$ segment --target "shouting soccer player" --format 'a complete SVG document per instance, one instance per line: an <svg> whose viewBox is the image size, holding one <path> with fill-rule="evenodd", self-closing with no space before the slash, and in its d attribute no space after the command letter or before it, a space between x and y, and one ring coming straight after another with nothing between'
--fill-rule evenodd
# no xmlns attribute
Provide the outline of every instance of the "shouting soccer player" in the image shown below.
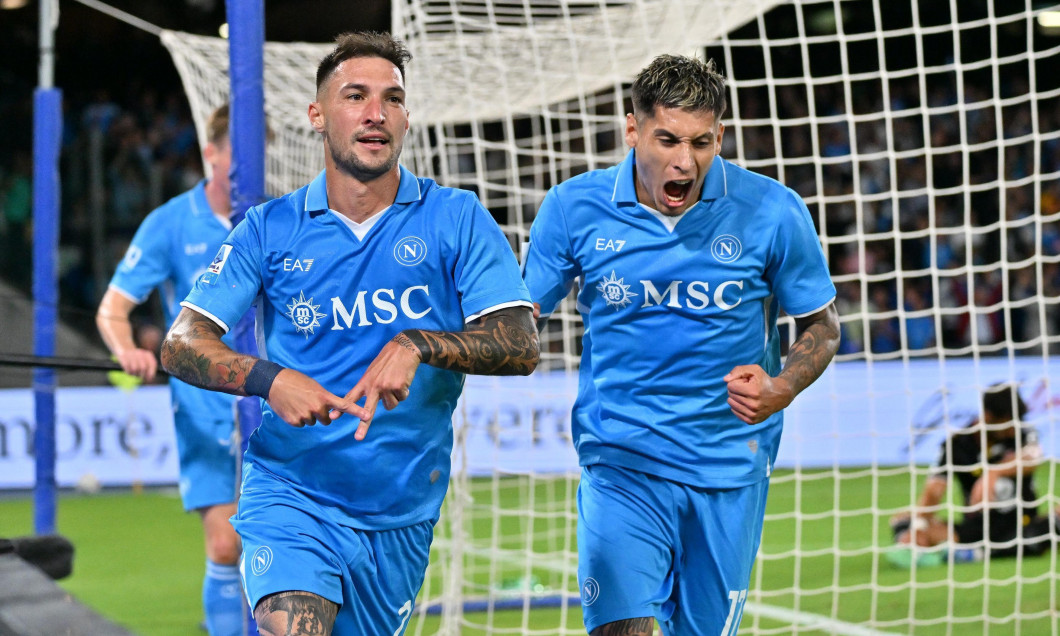
<svg viewBox="0 0 1060 636"><path fill-rule="evenodd" d="M538 361L538 344L529 297L510 246L494 220L471 192L441 187L397 164L409 123L403 71L410 56L403 44L382 33L344 34L318 67L316 100L307 108L310 121L323 140L326 169L307 186L249 211L192 290L163 347L163 364L172 374L198 386L266 399L262 423L250 438L235 526L243 541L243 581L262 635L346 634L392 636L404 633L425 574L433 530L448 483L453 436L451 417L466 374L529 374ZM219 338L256 299L262 360L232 352Z"/></svg>
<svg viewBox="0 0 1060 636"><path fill-rule="evenodd" d="M549 191L532 226L523 277L542 314L547 317L580 279L578 305L585 323L580 387L572 418L573 437L583 469L578 494L579 573L585 627L592 635L651 635L657 620L667 636L730 635L738 628L762 529L769 476L777 455L784 408L823 372L839 346L839 328L834 289L807 207L794 192L775 181L741 168L719 157L724 129L720 119L726 107L724 80L711 63L664 54L640 72L633 85L633 113L626 118L627 158L619 165L574 177ZM776 321L779 307L794 316L798 334L781 369Z"/></svg>

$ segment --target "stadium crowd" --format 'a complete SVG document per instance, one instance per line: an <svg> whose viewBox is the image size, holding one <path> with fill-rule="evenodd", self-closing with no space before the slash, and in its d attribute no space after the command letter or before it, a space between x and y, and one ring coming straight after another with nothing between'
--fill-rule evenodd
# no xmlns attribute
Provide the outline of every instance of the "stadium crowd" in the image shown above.
<svg viewBox="0 0 1060 636"><path fill-rule="evenodd" d="M742 158L753 169L783 181L805 198L816 221L821 223L844 330L840 354L911 352L941 346L958 356L977 344L984 353L1005 352L1002 342L1015 342L1020 354L1039 351L1033 342L1041 333L1060 334L1060 312L1054 309L1060 286L1060 141L1054 136L1041 143L1037 154L1029 103L1015 100L999 112L981 87L966 83L963 97L940 82L922 97L915 78L892 82L887 110L875 90L854 91L851 114L844 111L844 95L838 86L816 88L817 139L808 122L805 88L781 86L776 101L780 149L774 125L731 125L723 155L737 158L736 134L742 135ZM102 90L90 95L67 94L63 137L60 272L62 318L92 334L91 317L109 277L140 221L152 208L188 188L203 176L194 126L182 91L138 91L136 98L119 99ZM0 270L9 283L27 293L30 287L31 157L28 145L0 158ZM767 94L741 91L740 119L753 120L770 117ZM1038 131L1060 130L1060 108L1041 108L1037 115ZM1003 96L1027 95L1025 79L1004 79ZM825 160L820 175L811 159L816 152ZM1027 177L1042 174L1040 189ZM1035 198L1040 201L1042 215L1034 215ZM925 120L920 111L926 106L933 113ZM967 143L960 143L962 129L967 131ZM143 322L161 322L157 314Z"/></svg>
<svg viewBox="0 0 1060 636"><path fill-rule="evenodd" d="M975 344L985 352L1002 353L1001 342L1015 342L1020 354L1041 350L1032 342L1043 333L1060 334L1060 313L1054 309L1060 288L1060 141L1053 135L1042 143L1038 167L1030 104L1015 98L1003 111L999 126L994 103L980 86L967 85L960 100L955 87L938 84L922 97L915 77L892 82L886 110L877 92L854 90L853 112L844 112L841 87L817 87L816 116L824 121L814 141L812 126L798 121L808 115L802 87L781 87L776 101L782 147L778 153L772 124L744 130L744 159L758 163L755 169L780 179L803 196L822 228L844 327L840 354L910 352L941 346L953 353L968 353ZM769 118L767 95L748 91L740 112L744 119ZM1060 125L1060 112L1050 100L1037 112L1039 131L1056 131ZM1006 99L1030 93L1023 78L1005 78L1000 91ZM810 161L816 151L824 160L820 176ZM1041 191L1029 177L1043 174ZM1038 297L1052 298L1051 307L1032 300ZM1041 215L1035 215L1035 198L1040 199ZM961 144L961 130L967 130L968 139ZM926 121L920 112L931 109Z"/></svg>

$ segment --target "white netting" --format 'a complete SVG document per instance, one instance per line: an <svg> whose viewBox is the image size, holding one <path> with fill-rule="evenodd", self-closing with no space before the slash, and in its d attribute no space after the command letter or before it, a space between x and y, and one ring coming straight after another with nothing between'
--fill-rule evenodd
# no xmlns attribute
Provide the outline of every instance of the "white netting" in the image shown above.
<svg viewBox="0 0 1060 636"><path fill-rule="evenodd" d="M703 53L716 59L731 83L723 155L786 183L803 195L817 224L839 293L844 345L834 366L790 407L761 549L742 625L742 633L999 633L1059 634L1057 552L914 572L891 568L879 556L891 540L887 519L914 502L942 436L978 414L977 392L994 381L1019 381L1051 461L1036 471L1041 512L1056 505L1060 317L1060 39L1036 21L1055 2L904 0L754 2L715 0L394 0L393 33L408 43L414 57L407 71L412 130L403 159L415 173L477 192L519 249L547 187L580 172L613 164L624 155L623 124L633 75L657 53ZM459 412L452 487L440 522L430 571L408 633L582 634L577 596L574 499L578 471L568 457L567 419L572 383L562 380L513 385L468 378L469 396ZM331 44L266 44L266 109L276 140L270 147L267 182L273 195L302 186L321 168L321 148L305 117L317 63ZM227 47L223 40L165 33L199 123L227 94ZM569 298L543 335L544 370L572 372L578 365L582 324Z"/></svg>

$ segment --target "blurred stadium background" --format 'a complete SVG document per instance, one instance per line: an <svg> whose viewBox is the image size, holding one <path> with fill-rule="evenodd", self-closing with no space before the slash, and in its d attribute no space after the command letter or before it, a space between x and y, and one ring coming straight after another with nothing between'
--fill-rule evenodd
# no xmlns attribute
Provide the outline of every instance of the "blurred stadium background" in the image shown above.
<svg viewBox="0 0 1060 636"><path fill-rule="evenodd" d="M879 558L890 539L886 519L913 501L943 435L978 415L977 391L997 381L1018 381L1052 460L1037 471L1042 510L1056 506L1060 360L1060 31L1039 18L1058 3L1015 0L706 1L360 2L268 0L264 35L271 42L328 42L339 30L392 29L412 43L413 136L404 161L417 172L478 193L519 248L544 189L561 178L613 163L623 154L619 122L632 73L654 53L699 51L718 59L733 88L724 155L788 184L808 200L839 291L844 346L834 367L789 410L779 469L773 480L764 539L741 632L759 634L1058 634L1058 554L952 566L930 571L894 570ZM111 273L143 215L202 176L196 136L208 108L224 97L224 68L215 59L226 8L221 0L107 3L175 34L164 47L160 38L72 0L63 0L56 38L56 85L64 90L58 351L70 357L105 358L91 317ZM581 634L574 561L574 470L565 416L580 348L581 323L569 305L547 330L544 372L520 384L468 379L453 480L427 583L408 634ZM59 529L74 540L80 558L65 588L112 619L146 635L194 633L199 618L195 590L202 573L196 526L166 491L175 467L166 427L164 386L117 393L100 373L62 372L60 400ZM37 80L37 4L0 12L0 353L30 353L32 338L29 249L32 92ZM1 366L0 537L29 533L32 477L30 375L25 369ZM311 78L319 48L280 45L267 61L267 75ZM279 156L309 157L296 175L315 169L293 116L269 93L271 125L281 125ZM151 301L137 315L144 341L160 337L161 312ZM302 184L289 170L269 183L278 193ZM304 87L289 79L295 109Z"/></svg>

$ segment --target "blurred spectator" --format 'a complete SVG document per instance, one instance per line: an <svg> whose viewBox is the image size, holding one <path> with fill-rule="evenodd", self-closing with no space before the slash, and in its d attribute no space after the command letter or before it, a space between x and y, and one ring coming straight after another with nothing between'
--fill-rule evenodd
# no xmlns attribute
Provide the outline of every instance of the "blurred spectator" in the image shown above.
<svg viewBox="0 0 1060 636"><path fill-rule="evenodd" d="M924 313L930 309L926 293L918 287L913 285L907 285L904 294L905 299L904 308L907 313L905 321L907 348L911 350L926 349L935 346L935 321L932 315Z"/></svg>
<svg viewBox="0 0 1060 636"><path fill-rule="evenodd" d="M916 76L891 77L885 93L883 83L866 77L852 84L747 83L739 90L739 121L724 138L723 154L783 181L806 200L822 234L837 288L843 334L840 355L892 354L900 349L902 327L911 352L936 347L966 353L972 345L993 345L1010 337L1017 352L1030 353L1032 340L1060 333L1060 313L1054 301L1060 291L1060 136L1060 110L1055 97L1030 101L1027 78L1011 72L996 90L1007 102L999 113L992 86L973 74L965 78L959 95L954 74L937 74L924 94ZM122 97L105 89L64 93L65 116L62 168L61 298L81 311L88 331L107 280L99 277L112 271L145 213L204 178L193 122L180 86L168 91L138 87ZM26 291L30 286L31 161L27 152L0 157L0 274ZM775 76L785 76L799 60L776 59ZM454 184L477 164L455 167ZM928 312L921 315L897 315L899 301L906 312ZM29 96L17 110L32 111ZM987 347L984 354L1006 350Z"/></svg>
<svg viewBox="0 0 1060 636"><path fill-rule="evenodd" d="M32 262L31 246L32 176L32 167L30 155L24 151L16 151L11 172L0 179L0 246L0 266L6 275L17 281L23 281L22 289L29 289L29 275Z"/></svg>

